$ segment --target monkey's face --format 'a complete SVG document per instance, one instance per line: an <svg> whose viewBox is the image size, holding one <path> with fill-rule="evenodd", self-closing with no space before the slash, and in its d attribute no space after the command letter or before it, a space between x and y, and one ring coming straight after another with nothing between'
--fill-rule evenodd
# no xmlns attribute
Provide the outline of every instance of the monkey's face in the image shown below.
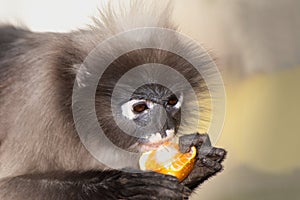
<svg viewBox="0 0 300 200"><path fill-rule="evenodd" d="M166 87L156 83L152 83L143 85L135 89L133 93L126 95L126 90L124 89L116 98L102 97L100 101L98 119L103 130L108 139L120 148L136 152L142 152L153 149L172 139L176 134L181 124L182 112L184 106L184 100L185 92L178 90L171 90ZM103 115L103 113L112 113L108 115ZM123 97L127 95L127 99ZM111 102L109 105L106 103Z"/></svg>
<svg viewBox="0 0 300 200"><path fill-rule="evenodd" d="M107 138L115 145L123 149L135 151L144 151L155 148L171 138L178 133L176 132L185 133L188 126L190 130L196 131L198 126L200 105L199 102L200 96L205 93L205 89L203 80L200 74L187 62L172 53L160 50L146 49L131 52L120 57L113 62L103 73L99 81L96 96L96 110L99 124ZM98 66L95 58L95 66Z"/></svg>
<svg viewBox="0 0 300 200"><path fill-rule="evenodd" d="M180 114L181 106L183 102L183 93L179 93L175 94L168 89L161 85L157 84L148 84L138 88L132 95L130 100L121 105L121 113L128 125L132 124L136 128L129 130L133 132L127 133L137 138L136 144L131 147L137 148L142 151L150 150L157 147L167 141L173 138L177 131L180 123Z"/></svg>

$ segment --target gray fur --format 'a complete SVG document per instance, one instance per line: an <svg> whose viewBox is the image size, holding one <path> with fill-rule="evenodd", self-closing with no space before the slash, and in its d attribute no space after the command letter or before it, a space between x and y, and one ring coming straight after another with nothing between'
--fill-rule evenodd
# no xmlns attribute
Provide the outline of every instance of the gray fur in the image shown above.
<svg viewBox="0 0 300 200"><path fill-rule="evenodd" d="M176 30L175 26L169 21L171 10L167 7L159 8L139 1L140 7L133 3L129 10L115 10L110 6L100 13L100 18L95 18L95 24L84 30L80 30L69 33L35 33L25 28L6 25L0 25L0 161L0 199L17 200L22 198L24 194L30 194L29 199L45 199L49 200L64 199L65 196L56 196L49 191L45 193L36 191L38 187L48 188L48 184L44 186L34 182L33 185L38 184L37 188L26 187L29 182L23 176L27 174L46 173L54 171L80 171L106 169L103 165L93 158L81 143L75 129L71 108L72 89L79 66L92 49L104 39L126 30L141 27L154 26ZM97 93L96 102L105 102L97 107L97 113L105 129L115 134L109 136L121 146L125 145L120 141L123 140L128 146L133 138L121 139L116 127L112 127L109 106L104 106L110 95L104 92L112 90L110 83L113 79L108 73L108 78L102 86L109 90L101 90ZM203 92L200 96L204 99L208 97L205 85L201 77L192 77L189 68L185 68L185 64L164 52L158 51L141 52L137 51L133 53L123 65L134 62L139 63L140 58L136 58L135 53L148 54L142 59L163 60L173 63L178 61L177 66L182 65L181 70L194 85L197 90ZM77 77L79 83L93 73L87 69L86 73ZM192 49L192 46L188 45L181 48ZM152 35L146 35L145 39L151 39ZM20 175L24 178L19 179L13 178ZM21 187L20 191L16 191L17 187ZM125 43L131 43L129 38ZM205 112L205 104L202 111Z"/></svg>

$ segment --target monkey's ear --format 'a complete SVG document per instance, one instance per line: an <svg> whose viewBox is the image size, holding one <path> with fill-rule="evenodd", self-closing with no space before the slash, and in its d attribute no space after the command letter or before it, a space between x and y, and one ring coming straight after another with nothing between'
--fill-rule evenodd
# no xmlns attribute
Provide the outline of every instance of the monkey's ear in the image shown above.
<svg viewBox="0 0 300 200"><path fill-rule="evenodd" d="M76 78L76 82L79 88L80 87L86 87L88 82L87 79L88 81L88 79L91 75L90 71L89 73L87 68L83 63L81 64L74 64L72 70L73 68L72 72L75 74Z"/></svg>

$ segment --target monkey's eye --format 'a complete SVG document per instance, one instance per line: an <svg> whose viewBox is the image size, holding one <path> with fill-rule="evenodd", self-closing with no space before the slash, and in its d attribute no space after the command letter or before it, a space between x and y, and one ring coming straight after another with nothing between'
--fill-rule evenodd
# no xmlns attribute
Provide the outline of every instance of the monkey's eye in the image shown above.
<svg viewBox="0 0 300 200"><path fill-rule="evenodd" d="M138 104L134 104L133 107L133 111L137 113L140 113L148 109L148 107L146 103L136 103Z"/></svg>
<svg viewBox="0 0 300 200"><path fill-rule="evenodd" d="M168 101L167 104L171 106L175 106L177 104L178 100L176 96L174 95L175 96L171 96Z"/></svg>

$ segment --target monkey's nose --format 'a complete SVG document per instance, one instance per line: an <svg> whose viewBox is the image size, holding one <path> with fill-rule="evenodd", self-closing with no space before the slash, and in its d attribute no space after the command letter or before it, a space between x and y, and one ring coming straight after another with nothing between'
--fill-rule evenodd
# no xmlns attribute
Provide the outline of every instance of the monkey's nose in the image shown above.
<svg viewBox="0 0 300 200"><path fill-rule="evenodd" d="M164 138L168 136L168 134L166 132L169 130L175 130L175 122L171 117L170 119L169 115L163 127L159 133L160 133L162 138Z"/></svg>
<svg viewBox="0 0 300 200"><path fill-rule="evenodd" d="M166 130L168 129L168 123L165 123L161 130L159 132L162 138L168 137L167 136Z"/></svg>

